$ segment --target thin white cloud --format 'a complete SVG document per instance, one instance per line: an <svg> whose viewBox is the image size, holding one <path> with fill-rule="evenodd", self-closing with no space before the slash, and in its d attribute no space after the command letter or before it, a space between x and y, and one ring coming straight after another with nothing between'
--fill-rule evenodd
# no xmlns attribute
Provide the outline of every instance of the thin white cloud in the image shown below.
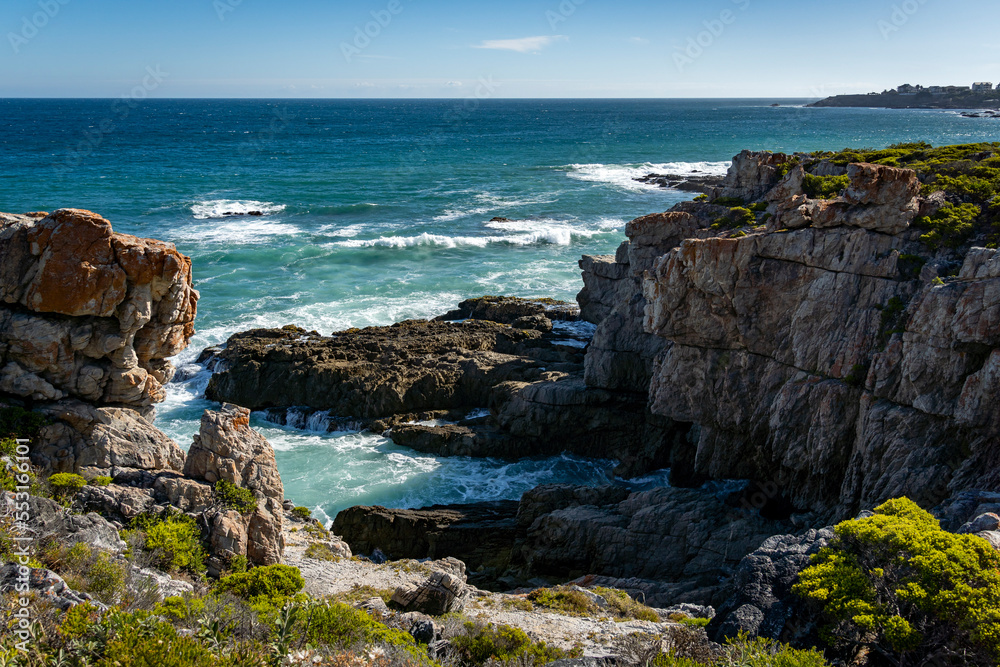
<svg viewBox="0 0 1000 667"><path fill-rule="evenodd" d="M636 44L646 44L650 41L648 39L640 37L630 37L629 41Z"/></svg>
<svg viewBox="0 0 1000 667"><path fill-rule="evenodd" d="M503 50L513 51L521 53L536 53L549 46L557 42L569 40L566 35L554 35L552 36L537 36L512 39L490 40L486 40L474 47L480 49Z"/></svg>
<svg viewBox="0 0 1000 667"><path fill-rule="evenodd" d="M445 85L448 87L459 87L463 86L463 83L459 81L448 81Z"/></svg>

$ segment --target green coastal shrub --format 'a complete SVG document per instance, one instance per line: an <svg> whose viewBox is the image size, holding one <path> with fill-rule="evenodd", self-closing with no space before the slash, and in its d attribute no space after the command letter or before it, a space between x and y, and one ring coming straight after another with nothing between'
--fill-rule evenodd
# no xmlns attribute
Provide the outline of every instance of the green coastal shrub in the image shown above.
<svg viewBox="0 0 1000 667"><path fill-rule="evenodd" d="M87 480L81 476L71 473L57 473L49 476L48 483L50 488L57 499L65 502L81 489L87 485Z"/></svg>
<svg viewBox="0 0 1000 667"><path fill-rule="evenodd" d="M216 587L217 592L227 592L237 597L247 600L252 600L261 596L272 598L281 598L291 596L303 589L305 582L298 568L279 564L252 568L248 572L230 574L221 578Z"/></svg>
<svg viewBox="0 0 1000 667"><path fill-rule="evenodd" d="M803 181L803 189L810 198L819 199L831 199L836 197L850 185L850 180L848 176L817 176L810 174L806 174Z"/></svg>
<svg viewBox="0 0 1000 667"><path fill-rule="evenodd" d="M310 644L347 648L359 645L371 646L376 645L385 645L400 649L414 657L426 661L426 652L418 647L412 636L408 632L390 628L376 620L364 611L356 609L342 603L313 606L306 614L306 638Z"/></svg>
<svg viewBox="0 0 1000 667"><path fill-rule="evenodd" d="M920 237L921 241L930 248L935 250L942 247L951 248L958 248L967 242L973 234L975 222L982 212L981 207L971 204L954 205L946 202L934 216L924 216L917 218L914 224L917 228L930 230Z"/></svg>
<svg viewBox="0 0 1000 667"><path fill-rule="evenodd" d="M906 498L889 501L876 509L874 516L838 524L834 542L813 558L813 564L802 573L793 591L817 607L825 617L825 639L840 648L853 649L863 647L888 656L898 664L917 665L927 661L944 660L935 664L993 664L1000 660L1000 554L985 540L975 535L956 535L943 531L935 518ZM964 655L957 663L941 656Z"/></svg>
<svg viewBox="0 0 1000 667"><path fill-rule="evenodd" d="M0 411L0 438L13 438L34 439L37 435L41 428L49 424L49 420L41 414L18 407L2 407Z"/></svg>
<svg viewBox="0 0 1000 667"><path fill-rule="evenodd" d="M291 512L292 516L300 520L304 521L308 521L312 516L311 510L308 507L298 506L293 508Z"/></svg>
<svg viewBox="0 0 1000 667"><path fill-rule="evenodd" d="M88 484L91 486L105 487L110 485L113 481L113 478L109 476L97 476L89 480Z"/></svg>
<svg viewBox="0 0 1000 667"><path fill-rule="evenodd" d="M201 542L201 532L193 518L180 514L169 516L165 518L142 514L131 521L131 529L122 533L122 537L128 542L134 537L142 549L152 555L153 565L159 569L168 572L186 571L199 577L206 569L204 564L205 552Z"/></svg>
<svg viewBox="0 0 1000 667"><path fill-rule="evenodd" d="M551 647L542 642L535 643L520 629L504 625L487 625L469 621L464 624L463 633L450 638L452 646L463 663L470 665L482 665L490 660L507 661L523 656L533 658L535 665L543 665L560 659L581 656L583 651L565 651L555 647Z"/></svg>
<svg viewBox="0 0 1000 667"><path fill-rule="evenodd" d="M258 502L252 491L249 489L237 486L228 481L223 479L218 481L214 487L214 493L217 501L226 507L244 514L248 514L257 509Z"/></svg>

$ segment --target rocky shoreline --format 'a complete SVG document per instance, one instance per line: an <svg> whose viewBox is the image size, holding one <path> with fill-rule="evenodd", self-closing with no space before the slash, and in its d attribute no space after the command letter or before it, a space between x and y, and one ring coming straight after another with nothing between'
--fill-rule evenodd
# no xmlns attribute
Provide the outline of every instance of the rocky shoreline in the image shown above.
<svg viewBox="0 0 1000 667"><path fill-rule="evenodd" d="M62 471L110 481L81 488L72 505L91 521L53 532L115 535L139 515L191 517L208 549L208 572L216 577L240 559L257 566L294 562L318 595L335 589L337 577L372 578L381 560L415 562L421 577L395 581L395 605L444 613L463 595L480 608L508 604L528 590L560 584L620 589L658 609L718 609L707 631L718 642L742 632L805 644L816 639L816 623L789 591L798 574L832 537L832 526L904 495L932 512L949 531L978 535L1000 549L1000 476L1000 418L1000 253L973 235L961 244L928 245L925 222L956 203L945 192L930 193L916 171L879 164L835 162L823 157L745 151L720 182L701 184L706 196L630 222L617 254L581 258L583 286L575 305L544 299L485 297L467 300L437 319L323 334L294 327L243 332L198 359L214 372L205 397L223 404L202 417L201 431L186 453L151 424L174 370L169 362L191 339L197 303L189 260L165 243L116 234L101 216L82 210L0 216L0 408L31 410L44 417L31 446L31 462L45 475ZM293 518L269 443L248 425L251 409L277 422L381 432L397 444L441 456L517 458L565 453L619 461L615 474L627 479L670 468L670 487L635 492L623 487L540 486L516 501L418 509L350 508L326 527L312 526L331 558L315 560L304 551L316 538L290 537ZM532 625L538 619L509 612L504 621ZM225 493L233 487L243 494L235 506ZM587 655L609 655L590 642ZM560 620L569 635L582 629Z"/></svg>

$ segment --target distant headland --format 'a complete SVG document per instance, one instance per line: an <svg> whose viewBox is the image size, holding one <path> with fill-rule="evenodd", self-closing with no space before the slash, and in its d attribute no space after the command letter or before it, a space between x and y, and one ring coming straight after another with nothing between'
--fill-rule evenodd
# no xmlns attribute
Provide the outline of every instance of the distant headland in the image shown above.
<svg viewBox="0 0 1000 667"><path fill-rule="evenodd" d="M970 86L924 86L905 84L893 90L886 90L880 93L870 93L862 95L841 95L825 98L808 106L814 107L868 107L902 109L984 109L1000 107L1000 85L995 89L992 82L978 82Z"/></svg>

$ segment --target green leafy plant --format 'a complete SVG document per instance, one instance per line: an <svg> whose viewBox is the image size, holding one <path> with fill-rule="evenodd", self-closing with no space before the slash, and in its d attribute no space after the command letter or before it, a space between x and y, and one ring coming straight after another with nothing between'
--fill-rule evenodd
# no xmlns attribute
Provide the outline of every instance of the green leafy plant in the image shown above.
<svg viewBox="0 0 1000 667"><path fill-rule="evenodd" d="M57 499L64 502L68 500L87 484L86 479L79 475L71 473L57 473L49 476L48 483L50 488Z"/></svg>
<svg viewBox="0 0 1000 667"><path fill-rule="evenodd" d="M248 514L257 509L258 502L252 491L249 489L237 486L226 480L222 479L217 482L214 487L214 493L217 501L226 507L244 514Z"/></svg>
<svg viewBox="0 0 1000 667"><path fill-rule="evenodd" d="M974 224L982 211L981 207L971 204L954 205L946 202L933 216L924 216L917 219L914 224L917 228L929 230L919 238L926 245L931 249L946 248L958 248L967 242L974 233Z"/></svg>
<svg viewBox="0 0 1000 667"><path fill-rule="evenodd" d="M110 485L113 481L113 478L109 476L97 476L89 480L88 484L91 486L105 487Z"/></svg>
<svg viewBox="0 0 1000 667"><path fill-rule="evenodd" d="M803 181L803 189L810 198L819 199L831 199L836 197L850 185L850 180L848 176L817 176L810 174L806 174Z"/></svg>
<svg viewBox="0 0 1000 667"><path fill-rule="evenodd" d="M523 655L534 659L536 665L548 663L560 659L579 656L582 652L568 651L548 646L543 642L534 643L521 629L503 625L481 624L469 621L464 624L464 632L451 638L452 646L465 664L481 665L490 660L508 661Z"/></svg>
<svg viewBox="0 0 1000 667"><path fill-rule="evenodd" d="M291 512L292 516L299 520L306 521L310 520L312 516L312 512L309 508L301 506L296 506Z"/></svg>
<svg viewBox="0 0 1000 667"><path fill-rule="evenodd" d="M251 600L263 596L274 598L289 597L304 588L305 582L298 568L284 565L270 565L253 568L243 573L235 573L221 578L217 585L216 590L220 592L226 592L246 600Z"/></svg>
<svg viewBox="0 0 1000 667"><path fill-rule="evenodd" d="M205 552L201 542L201 532L193 518L179 514L166 517L158 517L144 514L135 518L131 523L132 530L123 533L123 539L137 533L141 547L152 555L154 565L161 570L172 572L183 570L199 576L205 571Z"/></svg>
<svg viewBox="0 0 1000 667"><path fill-rule="evenodd" d="M989 664L1000 659L1000 554L985 540L975 535L956 535L943 531L935 518L906 498L889 501L876 509L874 516L838 524L834 542L813 558L813 564L802 573L793 591L815 605L826 617L825 636L831 643L848 648L863 647L888 657L895 664L921 664L942 655L964 654L963 664Z"/></svg>

